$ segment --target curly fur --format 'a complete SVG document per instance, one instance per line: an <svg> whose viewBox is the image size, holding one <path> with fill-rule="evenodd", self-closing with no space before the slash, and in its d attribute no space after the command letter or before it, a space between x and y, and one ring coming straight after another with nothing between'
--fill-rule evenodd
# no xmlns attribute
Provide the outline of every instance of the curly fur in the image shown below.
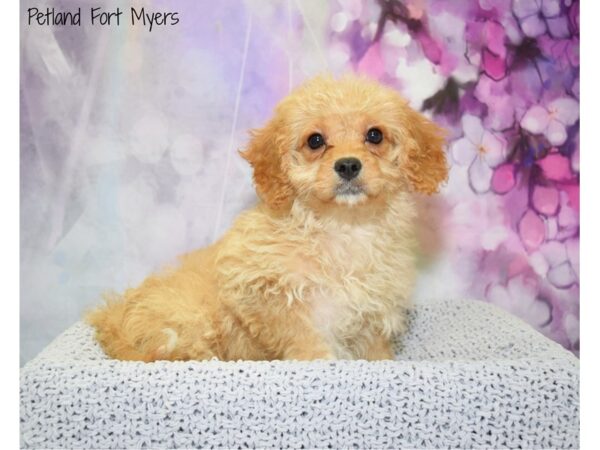
<svg viewBox="0 0 600 450"><path fill-rule="evenodd" d="M117 359L151 361L159 359L177 360L218 358L223 360L300 359L392 359L391 336L404 332L406 313L415 277L414 230L415 207L411 198L412 192L434 193L447 176L442 130L410 107L395 91L365 79L350 76L337 80L321 76L300 87L278 105L273 118L263 129L253 131L250 146L241 154L253 167L255 184L261 203L240 215L226 235L212 246L182 256L179 266L148 278L140 285L110 299L86 318L97 330L96 336L107 354ZM360 194L339 194L341 180L332 167L340 157L357 157L363 165L357 181ZM328 145L314 151L305 144L309 135L316 132L323 134ZM365 132L375 126L383 132L384 140L378 145L365 142Z"/></svg>

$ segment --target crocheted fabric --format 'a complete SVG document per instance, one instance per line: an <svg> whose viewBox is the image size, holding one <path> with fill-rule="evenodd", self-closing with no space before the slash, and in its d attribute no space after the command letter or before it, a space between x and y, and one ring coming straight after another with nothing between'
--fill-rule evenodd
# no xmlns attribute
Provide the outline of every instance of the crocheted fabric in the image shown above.
<svg viewBox="0 0 600 450"><path fill-rule="evenodd" d="M92 329L80 322L71 327L21 370L21 445L30 448L226 447L411 448L455 447L466 448L577 448L579 444L579 363L577 358L518 319L490 305L474 301L443 301L418 304L412 314L410 332L397 347L397 361L372 362L361 361L185 362L123 362L107 359L93 338Z"/></svg>

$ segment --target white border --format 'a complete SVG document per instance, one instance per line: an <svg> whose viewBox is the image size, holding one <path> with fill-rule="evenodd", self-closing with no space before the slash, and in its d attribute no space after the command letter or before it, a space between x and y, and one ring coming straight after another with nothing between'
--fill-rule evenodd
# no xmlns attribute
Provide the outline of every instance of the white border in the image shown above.
<svg viewBox="0 0 600 450"><path fill-rule="evenodd" d="M580 270L581 290L580 298L581 386L580 398L581 404L581 447L586 449L599 448L600 440L597 421L598 407L598 348L600 309L598 305L598 266L598 258L600 226L600 196L597 171L600 167L598 128L598 93L599 59L597 53L597 46L600 39L597 20L600 15L600 2L586 1L581 3L580 20L582 33L581 46L581 58L582 63L581 78L580 110L581 122L580 135L582 176L580 176L581 210Z"/></svg>
<svg viewBox="0 0 600 450"><path fill-rule="evenodd" d="M600 192L598 184L600 165L600 149L598 136L594 131L600 127L597 111L598 99L599 60L596 50L600 37L597 20L600 16L600 3L591 1L581 2L581 58L583 69L581 73L581 144L584 148L582 152L581 203L581 221L582 237L581 244L581 365L582 369L581 396L581 448L600 448L600 437L597 431L598 369L598 350L600 311L597 294L599 290L595 282L600 278L597 272L600 264L596 261L600 231ZM2 4L3 21L1 29L2 57L3 66L0 83L2 138L0 189L3 216L0 245L2 249L3 301L3 322L0 328L0 342L4 343L2 354L3 365L0 395L2 399L2 446L6 448L19 448L19 306L19 169L19 25L20 19L19 2L9 1Z"/></svg>
<svg viewBox="0 0 600 450"><path fill-rule="evenodd" d="M2 315L2 323L0 327L0 340L3 344L0 395L2 402L0 423L4 423L1 442L3 448L19 448L19 350L19 220L19 105L19 1L3 2L2 11L1 43L2 66L0 84L0 115L2 145L0 147L0 192L1 198L0 203L2 212L0 237L2 282L3 286Z"/></svg>

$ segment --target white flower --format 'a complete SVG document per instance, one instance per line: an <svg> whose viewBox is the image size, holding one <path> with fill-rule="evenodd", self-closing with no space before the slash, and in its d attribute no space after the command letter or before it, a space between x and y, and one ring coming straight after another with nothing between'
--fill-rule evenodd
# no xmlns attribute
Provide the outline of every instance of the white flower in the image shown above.
<svg viewBox="0 0 600 450"><path fill-rule="evenodd" d="M532 106L525 114L521 120L521 126L526 130L534 134L544 134L551 144L556 146L564 144L567 139L566 127L573 125L579 119L579 105L577 101L569 97L562 97L549 102L546 106L538 105Z"/></svg>
<svg viewBox="0 0 600 450"><path fill-rule="evenodd" d="M458 164L464 166L469 165L468 171L470 184L473 190L478 193L482 193L487 192L490 188L494 168L505 161L506 153L506 142L503 138L488 130L484 129L480 118L472 115L465 115L462 119L462 124L464 136L452 143L451 150L453 160Z"/></svg>

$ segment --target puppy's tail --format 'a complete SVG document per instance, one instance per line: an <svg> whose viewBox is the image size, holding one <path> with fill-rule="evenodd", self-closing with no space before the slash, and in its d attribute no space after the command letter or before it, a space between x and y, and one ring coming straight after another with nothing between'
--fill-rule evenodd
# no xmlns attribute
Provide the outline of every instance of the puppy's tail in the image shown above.
<svg viewBox="0 0 600 450"><path fill-rule="evenodd" d="M95 336L106 354L112 358L123 360L140 361L149 361L152 359L146 354L139 351L130 343L125 334L124 329L124 325L126 314L126 303L119 296L112 294L104 296L105 301L104 305L88 313L85 317L85 321L89 324L94 327L96 331Z"/></svg>

